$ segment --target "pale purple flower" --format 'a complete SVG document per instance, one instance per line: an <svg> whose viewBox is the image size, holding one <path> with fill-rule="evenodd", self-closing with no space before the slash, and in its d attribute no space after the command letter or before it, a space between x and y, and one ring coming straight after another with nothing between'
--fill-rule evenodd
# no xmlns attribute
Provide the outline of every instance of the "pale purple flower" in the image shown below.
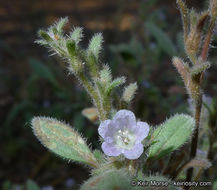
<svg viewBox="0 0 217 190"><path fill-rule="evenodd" d="M98 131L100 135L104 140L102 144L102 149L105 154L109 156L118 156L122 153L126 158L131 159L136 159L140 157L144 150L142 142L148 135L149 131L149 125L145 122L136 122L136 119L134 113L130 111L126 110L121 110L116 113L112 120L106 120L101 123L99 127Z"/></svg>

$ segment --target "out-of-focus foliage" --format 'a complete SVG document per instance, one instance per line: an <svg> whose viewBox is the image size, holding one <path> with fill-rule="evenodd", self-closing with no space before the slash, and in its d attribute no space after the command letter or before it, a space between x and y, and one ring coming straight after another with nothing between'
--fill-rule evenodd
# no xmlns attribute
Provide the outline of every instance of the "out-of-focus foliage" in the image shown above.
<svg viewBox="0 0 217 190"><path fill-rule="evenodd" d="M16 189L25 190L40 190L40 187L33 181L28 179L25 184L25 185L12 184L10 181L7 181L3 182L2 186L2 190L18 190Z"/></svg>

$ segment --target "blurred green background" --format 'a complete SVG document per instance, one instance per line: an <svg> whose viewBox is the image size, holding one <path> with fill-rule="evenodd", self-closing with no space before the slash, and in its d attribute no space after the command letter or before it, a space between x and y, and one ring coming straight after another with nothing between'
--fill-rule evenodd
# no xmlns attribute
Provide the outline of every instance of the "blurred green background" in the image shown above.
<svg viewBox="0 0 217 190"><path fill-rule="evenodd" d="M101 58L101 63L108 63L112 69L113 76L126 76L128 83L137 81L139 89L133 104L132 109L138 117L152 125L157 125L171 115L177 112L181 113L189 111L186 93L182 81L171 64L171 58L175 55L185 58L182 35L181 19L175 0L99 0L12 0L6 1L0 0L0 7L0 141L0 185L2 190L22 188L28 179L34 180L43 190L62 189L76 189L88 176L88 170L82 166L62 160L46 150L34 136L30 127L30 121L33 116L48 116L67 121L87 138L94 148L100 148L98 143L97 126L88 121L81 113L84 108L92 106L89 98L72 75L68 75L68 72L62 60L55 56L51 56L48 50L35 44L38 29L48 27L61 17L69 16L70 24L65 28L69 31L72 26L84 26L85 37L81 45L85 48L91 36L96 32L103 32L104 40L104 51ZM206 73L205 94L211 97L216 97L217 91L216 79L217 65L217 50L213 48L209 59L213 64L212 68ZM200 10L208 5L207 1L199 0L192 0L188 2L189 7L193 6ZM217 46L217 31L212 44ZM28 181L27 186L33 182ZM213 179L217 177L212 175Z"/></svg>

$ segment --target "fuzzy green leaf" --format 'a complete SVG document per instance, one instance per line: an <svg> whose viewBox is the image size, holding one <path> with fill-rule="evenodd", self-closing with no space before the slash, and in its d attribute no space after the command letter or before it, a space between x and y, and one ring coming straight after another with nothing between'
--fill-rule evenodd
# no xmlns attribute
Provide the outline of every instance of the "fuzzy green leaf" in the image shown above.
<svg viewBox="0 0 217 190"><path fill-rule="evenodd" d="M103 84L107 84L111 82L112 78L111 72L109 67L106 65L104 67L100 72L100 80Z"/></svg>
<svg viewBox="0 0 217 190"><path fill-rule="evenodd" d="M96 58L97 60L102 49L102 46L103 38L101 33L97 33L99 34L95 34L90 41L90 44L89 42L87 53L89 57L92 53Z"/></svg>
<svg viewBox="0 0 217 190"><path fill-rule="evenodd" d="M62 33L63 27L67 24L68 20L68 18L67 17L59 19L59 21L57 21L55 25L56 27L56 29L59 35L63 34Z"/></svg>
<svg viewBox="0 0 217 190"><path fill-rule="evenodd" d="M117 78L111 82L108 86L106 90L106 94L109 95L112 91L113 89L125 83L125 79L126 81L125 77L120 77L118 78Z"/></svg>
<svg viewBox="0 0 217 190"><path fill-rule="evenodd" d="M41 42L42 42L46 43L43 41L44 40L47 42L51 42L53 40L49 35L48 33L47 35L47 32L43 30L39 30L38 34L43 40ZM39 44L40 42L41 41L37 41Z"/></svg>
<svg viewBox="0 0 217 190"><path fill-rule="evenodd" d="M80 27L75 27L71 33L70 34L70 40L71 38L74 42L75 40L76 45L77 44L82 40L83 36L83 29Z"/></svg>
<svg viewBox="0 0 217 190"><path fill-rule="evenodd" d="M156 40L158 44L162 50L163 51L168 54L168 55L173 56L177 54L177 51L174 45L168 35L164 32L163 32L161 28L160 28L156 25L153 23L147 22L146 21L145 26L150 32Z"/></svg>
<svg viewBox="0 0 217 190"><path fill-rule="evenodd" d="M66 45L69 55L73 57L76 55L76 45L75 41L71 40L67 40Z"/></svg>
<svg viewBox="0 0 217 190"><path fill-rule="evenodd" d="M35 117L32 121L32 125L33 131L36 136L41 142L43 145L53 152L62 157L70 160L85 163L93 167L97 167L98 163L96 159L87 145L83 139L73 128L66 124L55 119L43 117Z"/></svg>
<svg viewBox="0 0 217 190"><path fill-rule="evenodd" d="M150 147L149 157L161 157L167 155L171 152L175 150L185 143L191 136L192 135L195 124L194 119L190 116L182 114L177 114L171 118L166 121L166 122L162 124L157 128L156 129L153 134L153 140L157 142Z"/></svg>
<svg viewBox="0 0 217 190"><path fill-rule="evenodd" d="M104 159L105 159L105 155L99 150L97 150L97 149L93 151L93 153L97 160L101 163L103 163Z"/></svg>
<svg viewBox="0 0 217 190"><path fill-rule="evenodd" d="M121 190L142 190L145 188L137 186L131 186L132 178L124 169L116 170L118 169L109 169L111 170L106 169L99 175L94 176L87 180L82 186L80 190L116 190L114 189Z"/></svg>

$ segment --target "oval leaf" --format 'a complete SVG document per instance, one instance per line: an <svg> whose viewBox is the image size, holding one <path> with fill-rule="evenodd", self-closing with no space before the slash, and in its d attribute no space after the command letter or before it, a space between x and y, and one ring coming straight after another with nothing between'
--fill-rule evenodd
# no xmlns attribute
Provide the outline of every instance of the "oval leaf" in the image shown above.
<svg viewBox="0 0 217 190"><path fill-rule="evenodd" d="M144 190L144 188L143 187L135 186L131 185L132 181L132 177L123 169L118 170L116 169L111 169L103 172L99 175L93 176L90 178L82 185L80 190Z"/></svg>
<svg viewBox="0 0 217 190"><path fill-rule="evenodd" d="M44 117L35 117L32 121L32 125L33 131L36 136L40 141L43 145L53 152L62 157L67 159L85 163L93 167L97 167L98 163L96 159L89 148L84 140L76 131L72 129L72 127L66 124L55 119Z"/></svg>
<svg viewBox="0 0 217 190"><path fill-rule="evenodd" d="M150 147L149 157L158 157L158 158L166 155L175 150L185 143L191 136L192 135L195 124L194 119L190 116L182 114L178 114L169 119L164 123L159 126L154 132L152 137L154 141L156 141L157 142Z"/></svg>

